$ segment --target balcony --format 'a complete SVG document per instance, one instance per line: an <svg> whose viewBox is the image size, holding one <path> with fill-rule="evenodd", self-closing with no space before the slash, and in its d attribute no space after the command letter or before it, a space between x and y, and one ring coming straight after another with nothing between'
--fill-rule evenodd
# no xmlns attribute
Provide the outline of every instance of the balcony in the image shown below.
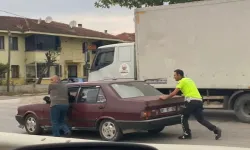
<svg viewBox="0 0 250 150"><path fill-rule="evenodd" d="M49 50L58 50L61 44L60 37L48 35L39 35L33 34L35 35L30 35L26 37L25 38L25 52L26 50L25 56L26 60L25 60L27 65L28 64L36 62L45 62L46 57L45 56L45 52Z"/></svg>
<svg viewBox="0 0 250 150"><path fill-rule="evenodd" d="M62 49L60 56L60 62L64 62L79 63L83 63L84 61L84 53L83 55L82 51L77 50L73 50L71 51Z"/></svg>

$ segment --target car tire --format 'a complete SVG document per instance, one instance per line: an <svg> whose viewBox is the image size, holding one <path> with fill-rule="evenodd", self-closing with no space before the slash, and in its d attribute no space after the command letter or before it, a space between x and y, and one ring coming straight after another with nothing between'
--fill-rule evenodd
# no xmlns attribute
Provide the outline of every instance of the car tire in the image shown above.
<svg viewBox="0 0 250 150"><path fill-rule="evenodd" d="M153 130L148 130L148 133L153 134L157 134L164 130L165 127L160 127L162 128L151 129Z"/></svg>
<svg viewBox="0 0 250 150"><path fill-rule="evenodd" d="M42 134L43 130L39 124L38 120L35 115L31 114L30 114L26 116L25 119L24 125L27 133L31 135L38 135Z"/></svg>
<svg viewBox="0 0 250 150"><path fill-rule="evenodd" d="M115 121L109 119L105 119L101 121L99 128L99 132L102 139L106 141L117 141L121 139L123 135L123 134L119 127L116 123Z"/></svg>
<svg viewBox="0 0 250 150"><path fill-rule="evenodd" d="M243 95L238 98L237 99L234 105L234 111L238 119L242 122L246 123L250 123L250 94L245 94Z"/></svg>

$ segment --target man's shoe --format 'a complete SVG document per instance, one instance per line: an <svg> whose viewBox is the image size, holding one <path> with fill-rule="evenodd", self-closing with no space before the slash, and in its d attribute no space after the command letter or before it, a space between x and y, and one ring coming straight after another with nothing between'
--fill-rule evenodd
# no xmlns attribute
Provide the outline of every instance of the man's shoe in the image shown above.
<svg viewBox="0 0 250 150"><path fill-rule="evenodd" d="M215 140L217 140L221 138L221 137L222 130L221 129L217 127L215 131L214 130L215 136Z"/></svg>
<svg viewBox="0 0 250 150"><path fill-rule="evenodd" d="M178 137L178 139L184 140L185 139L192 139L192 138L191 134L183 134L183 135Z"/></svg>
<svg viewBox="0 0 250 150"><path fill-rule="evenodd" d="M65 133L64 136L65 137L71 137L72 134L70 130L69 132Z"/></svg>

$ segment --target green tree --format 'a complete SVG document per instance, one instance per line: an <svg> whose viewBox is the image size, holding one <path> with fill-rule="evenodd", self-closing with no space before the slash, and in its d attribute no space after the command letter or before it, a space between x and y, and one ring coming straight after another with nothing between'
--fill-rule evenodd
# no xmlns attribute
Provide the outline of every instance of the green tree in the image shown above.
<svg viewBox="0 0 250 150"><path fill-rule="evenodd" d="M37 84L41 84L43 78L46 74L50 74L50 67L54 65L57 60L57 58L60 54L61 53L57 50L50 50L45 53L46 60L45 58L45 63L41 70L39 72L39 77L36 83Z"/></svg>
<svg viewBox="0 0 250 150"><path fill-rule="evenodd" d="M185 3L188 2L199 1L203 1L201 0L99 0L95 2L95 7L100 8L109 8L113 6L118 5L121 7L125 7L130 9L135 8L141 8L143 6L147 6L145 7L152 6L156 6L163 5L165 1L166 2L169 2L169 4Z"/></svg>
<svg viewBox="0 0 250 150"><path fill-rule="evenodd" d="M7 72L8 70L8 64L6 64L0 63L0 76L1 76ZM2 84L1 78L0 80L0 84Z"/></svg>

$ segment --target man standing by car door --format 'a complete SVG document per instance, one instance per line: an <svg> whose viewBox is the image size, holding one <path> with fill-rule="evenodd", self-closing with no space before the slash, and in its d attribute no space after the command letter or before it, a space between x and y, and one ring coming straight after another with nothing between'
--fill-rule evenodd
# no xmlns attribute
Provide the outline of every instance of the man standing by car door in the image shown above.
<svg viewBox="0 0 250 150"><path fill-rule="evenodd" d="M59 77L55 75L51 77L51 83L48 88L48 92L50 95L51 102L50 107L50 115L51 119L52 129L53 136L58 137L60 137L60 129L62 129L65 135L70 135L70 133L71 133L69 128L65 122L65 118L66 118L69 107L68 93L68 89L66 85L62 83L61 82Z"/></svg>
<svg viewBox="0 0 250 150"><path fill-rule="evenodd" d="M180 91L182 92L185 97L185 107L182 112L181 121L184 133L183 135L178 138L181 139L190 139L192 138L191 133L188 122L190 115L194 115L194 116L199 123L206 127L211 131L213 131L215 135L215 139L218 140L221 136L221 129L212 124L208 121L204 119L203 112L203 101L201 96L196 86L196 85L192 79L184 77L184 73L182 70L178 69L174 71L174 77L176 81L178 81L176 88L173 92L168 95L164 95L160 96L160 100L165 100L170 98L174 96Z"/></svg>

